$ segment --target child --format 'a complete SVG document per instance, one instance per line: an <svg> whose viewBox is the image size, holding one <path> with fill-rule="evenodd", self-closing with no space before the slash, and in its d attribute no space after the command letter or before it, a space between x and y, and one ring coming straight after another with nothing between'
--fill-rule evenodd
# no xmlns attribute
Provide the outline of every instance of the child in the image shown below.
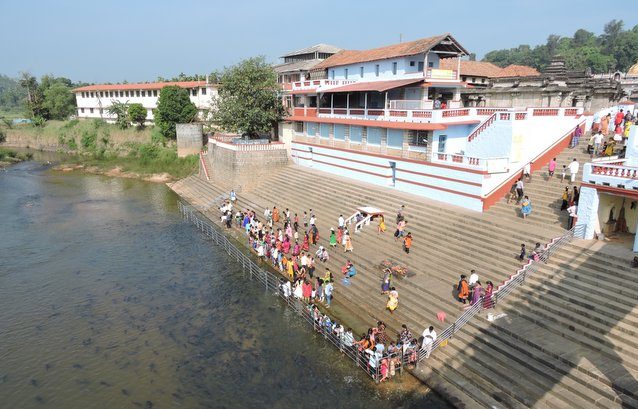
<svg viewBox="0 0 638 409"><path fill-rule="evenodd" d="M525 244L521 244L521 248L519 257L517 258L521 261L523 261L525 257L526 253L526 246Z"/></svg>
<svg viewBox="0 0 638 409"><path fill-rule="evenodd" d="M553 177L557 163L556 160L556 158L554 158L549 162L548 169L548 174L550 178Z"/></svg>
<svg viewBox="0 0 638 409"><path fill-rule="evenodd" d="M404 239L403 248L407 255L408 253L409 255L411 245L412 243L412 239L411 232L408 232L407 236Z"/></svg>
<svg viewBox="0 0 638 409"><path fill-rule="evenodd" d="M561 183L563 182L566 176L567 167L568 166L564 165L562 167L561 179Z"/></svg>
<svg viewBox="0 0 638 409"><path fill-rule="evenodd" d="M513 183L510 189L509 195L507 201L508 205L510 202L510 201L516 198L517 198L516 185L516 183Z"/></svg>

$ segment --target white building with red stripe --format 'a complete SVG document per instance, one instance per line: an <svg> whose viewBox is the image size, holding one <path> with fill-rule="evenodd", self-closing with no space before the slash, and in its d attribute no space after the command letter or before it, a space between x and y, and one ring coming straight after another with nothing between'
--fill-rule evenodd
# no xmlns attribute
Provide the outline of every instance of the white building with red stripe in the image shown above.
<svg viewBox="0 0 638 409"><path fill-rule="evenodd" d="M533 169L542 165L566 146L575 127L584 123L582 108L554 108L532 107L485 108L461 106L460 89L471 86L462 81L459 69L442 69L439 62L443 58L456 57L460 65L460 57L469 53L449 34L368 50L342 50L315 66L310 80L292 83L292 106L289 117L280 126L279 135L286 144L295 163L412 193L482 212L505 195L526 163L534 161Z"/></svg>
<svg viewBox="0 0 638 409"><path fill-rule="evenodd" d="M103 119L110 122L116 120L115 116L109 114L108 109L115 102L131 104L138 103L147 109L147 122L153 122L153 111L157 106L160 90L167 86L177 86L187 90L191 100L198 109L200 118L204 118L206 112L210 110L213 98L217 93L217 84L213 84L206 81L187 81L185 82L165 82L143 83L109 84L100 84L81 87L74 89L77 105L77 118L90 118Z"/></svg>

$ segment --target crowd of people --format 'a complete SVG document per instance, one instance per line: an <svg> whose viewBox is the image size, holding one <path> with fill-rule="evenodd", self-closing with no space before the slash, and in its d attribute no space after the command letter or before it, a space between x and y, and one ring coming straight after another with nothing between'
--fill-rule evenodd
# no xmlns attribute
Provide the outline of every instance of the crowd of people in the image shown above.
<svg viewBox="0 0 638 409"><path fill-rule="evenodd" d="M487 309L492 308L494 304L492 298L494 287L493 283L491 281L487 281L485 287L483 287L476 270L471 270L469 280L466 275L461 274L456 288L457 292L457 298L459 302L465 305L473 306L480 301L483 300L483 308Z"/></svg>

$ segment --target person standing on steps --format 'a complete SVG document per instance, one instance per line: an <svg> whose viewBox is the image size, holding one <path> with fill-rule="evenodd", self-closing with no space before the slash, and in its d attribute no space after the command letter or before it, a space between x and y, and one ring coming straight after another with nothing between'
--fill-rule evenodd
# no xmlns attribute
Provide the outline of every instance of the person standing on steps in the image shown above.
<svg viewBox="0 0 638 409"><path fill-rule="evenodd" d="M403 247L403 248L407 255L408 254L409 254L412 243L412 237L411 232L408 232L407 236L404 238Z"/></svg>
<svg viewBox="0 0 638 409"><path fill-rule="evenodd" d="M234 190L231 190L229 196L231 203L235 204L235 203L237 199L236 194Z"/></svg>
<svg viewBox="0 0 638 409"><path fill-rule="evenodd" d="M579 200L579 190L577 186L574 186L573 188L572 199L574 204L577 204Z"/></svg>
<svg viewBox="0 0 638 409"><path fill-rule="evenodd" d="M519 204L521 201L524 195L524 185L522 179L523 178L519 178L516 183L517 201L516 203Z"/></svg>
<svg viewBox="0 0 638 409"><path fill-rule="evenodd" d="M562 211L566 210L569 206L569 195L570 197L569 191L569 187L566 186L564 192L563 190L562 198L561 211Z"/></svg>
<svg viewBox="0 0 638 409"><path fill-rule="evenodd" d="M600 132L594 135L593 146L593 150L592 155L597 157L600 153L600 149L604 139L603 134Z"/></svg>
<svg viewBox="0 0 638 409"><path fill-rule="evenodd" d="M426 351L425 358L429 358L431 351L433 345L437 338L437 334L433 326L431 326L424 330L422 335L423 337L421 348Z"/></svg>
<svg viewBox="0 0 638 409"><path fill-rule="evenodd" d="M572 137L571 144L570 148L573 148L577 146L579 142L580 137L582 136L582 130L580 126L577 126L574 131Z"/></svg>
<svg viewBox="0 0 638 409"><path fill-rule="evenodd" d="M568 167L570 174L570 183L574 183L576 179L576 176L579 170L579 166L580 166L576 158L575 157L571 163L570 163Z"/></svg>
<svg viewBox="0 0 638 409"><path fill-rule="evenodd" d="M529 162L524 166L523 171L523 178L528 182L532 181L531 180L531 166L532 162Z"/></svg>
<svg viewBox="0 0 638 409"><path fill-rule="evenodd" d="M458 301L464 304L466 304L470 293L469 285L468 284L465 275L461 275L460 278L459 282L457 286L457 297Z"/></svg>
<svg viewBox="0 0 638 409"><path fill-rule="evenodd" d="M578 207L576 201L573 205L566 209L569 215L568 226L567 225L568 230L572 228L575 224L577 220L577 215Z"/></svg>
<svg viewBox="0 0 638 409"><path fill-rule="evenodd" d="M532 209L531 206L531 201L530 201L528 196L526 195L521 203L521 211L523 219L526 219L529 214L530 214Z"/></svg>
<svg viewBox="0 0 638 409"><path fill-rule="evenodd" d="M548 174L549 178L552 178L553 176L557 165L556 158L554 158L549 162L548 167Z"/></svg>

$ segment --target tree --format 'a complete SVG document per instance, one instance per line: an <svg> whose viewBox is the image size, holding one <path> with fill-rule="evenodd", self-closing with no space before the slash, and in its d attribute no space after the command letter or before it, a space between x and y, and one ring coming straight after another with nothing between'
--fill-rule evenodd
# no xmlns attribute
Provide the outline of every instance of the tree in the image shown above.
<svg viewBox="0 0 638 409"><path fill-rule="evenodd" d="M155 122L164 138L176 139L176 129L175 125L178 123L187 123L192 121L197 115L197 108L190 100L189 93L186 89L175 86L167 86L161 89L155 114Z"/></svg>
<svg viewBox="0 0 638 409"><path fill-rule="evenodd" d="M64 120L76 112L76 99L70 87L61 82L54 82L49 87L44 90L43 107L47 113L46 119L53 119Z"/></svg>
<svg viewBox="0 0 638 409"><path fill-rule="evenodd" d="M147 110L142 106L144 105L137 103L128 105L128 117L130 121L138 124L141 129L144 125L147 115Z"/></svg>
<svg viewBox="0 0 638 409"><path fill-rule="evenodd" d="M126 129L129 125L130 121L128 115L128 108L129 104L122 102L116 102L115 100L111 100L111 106L107 107L107 112L109 115L116 116L116 123L118 127L122 129Z"/></svg>
<svg viewBox="0 0 638 409"><path fill-rule="evenodd" d="M615 19L605 24L604 29L604 33L602 36L602 41L605 48L609 53L612 49L618 36L624 30L622 30L624 23L622 20L615 20Z"/></svg>
<svg viewBox="0 0 638 409"><path fill-rule="evenodd" d="M574 33L573 40L573 44L578 47L586 45L594 45L592 44L588 44L590 43L592 39L596 39L594 33L588 31L583 29L579 29Z"/></svg>
<svg viewBox="0 0 638 409"><path fill-rule="evenodd" d="M618 35L612 49L613 56L617 63L617 69L624 72L630 67L638 61L638 32L632 30L623 32Z"/></svg>
<svg viewBox="0 0 638 409"><path fill-rule="evenodd" d="M218 96L215 100L212 115L212 122L226 131L242 133L254 136L260 133L271 132L279 121L283 118L284 110L279 93L281 88L277 82L277 75L270 65L266 63L264 57L246 59L235 66L228 68L223 72Z"/></svg>
<svg viewBox="0 0 638 409"><path fill-rule="evenodd" d="M42 117L43 119L46 115L46 112L43 106L43 95L36 78L27 72L22 72L19 83L26 91L27 97L25 102L28 111L31 118Z"/></svg>

